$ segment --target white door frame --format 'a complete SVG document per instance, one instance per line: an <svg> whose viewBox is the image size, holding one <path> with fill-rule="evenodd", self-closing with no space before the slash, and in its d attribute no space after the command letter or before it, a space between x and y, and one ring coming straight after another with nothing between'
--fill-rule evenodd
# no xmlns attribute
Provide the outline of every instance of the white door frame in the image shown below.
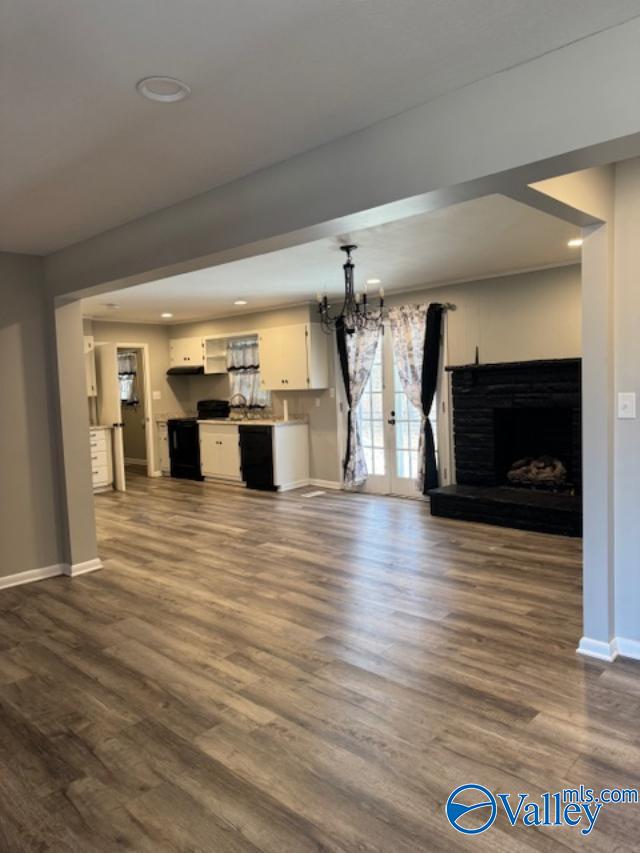
<svg viewBox="0 0 640 853"><path fill-rule="evenodd" d="M145 408L145 434L147 477L162 477L162 472L158 470L156 456L156 425L152 415L152 394L150 376L150 358L149 345L145 343L116 342L117 349L127 349L138 350L142 351L143 375L143 392Z"/></svg>

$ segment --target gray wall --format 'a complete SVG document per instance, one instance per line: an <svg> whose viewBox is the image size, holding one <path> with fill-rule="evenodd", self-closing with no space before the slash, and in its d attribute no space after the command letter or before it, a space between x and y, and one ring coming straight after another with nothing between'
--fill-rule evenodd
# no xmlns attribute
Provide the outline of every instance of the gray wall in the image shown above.
<svg viewBox="0 0 640 853"><path fill-rule="evenodd" d="M427 302L451 302L457 307L447 315L449 338L448 364L472 363L478 345L481 363L581 356L581 271L578 265L503 276L425 289L399 295L388 294L387 305Z"/></svg>
<svg viewBox="0 0 640 853"><path fill-rule="evenodd" d="M614 241L615 313L614 337L615 345L615 388L617 392L633 391L640 398L640 239L640 159L616 165L615 180ZM615 548L615 632L617 636L640 644L640 526L638 519L640 504L640 419L630 420L616 420L614 430L615 460L614 466ZM636 655L640 655L640 645L635 648Z"/></svg>
<svg viewBox="0 0 640 853"><path fill-rule="evenodd" d="M42 259L11 254L0 254L0 387L2 398L0 409L0 475L2 482L0 516L0 577L64 562L58 482L60 472L57 460L56 438L57 432L53 402L53 387L43 283Z"/></svg>

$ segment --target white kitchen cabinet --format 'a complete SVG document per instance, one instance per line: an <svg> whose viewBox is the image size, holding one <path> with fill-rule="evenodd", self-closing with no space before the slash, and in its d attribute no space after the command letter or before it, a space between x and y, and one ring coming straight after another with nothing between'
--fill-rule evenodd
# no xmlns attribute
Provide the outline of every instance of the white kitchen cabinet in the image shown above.
<svg viewBox="0 0 640 853"><path fill-rule="evenodd" d="M159 455L161 473L166 475L170 475L170 456L168 438L168 427L166 422L159 422L158 427Z"/></svg>
<svg viewBox="0 0 640 853"><path fill-rule="evenodd" d="M112 451L111 430L107 427L90 427L90 453L93 488L95 492L108 490L112 488L113 482L113 472Z"/></svg>
<svg viewBox="0 0 640 853"><path fill-rule="evenodd" d="M227 480L241 483L239 435L238 425L223 423L207 423L199 422L201 469L202 477Z"/></svg>
<svg viewBox="0 0 640 853"><path fill-rule="evenodd" d="M263 330L259 336L261 386L266 390L292 391L328 388L328 337L318 324L306 323L272 328Z"/></svg>
<svg viewBox="0 0 640 853"><path fill-rule="evenodd" d="M84 344L85 375L86 381L87 397L97 397L97 390L96 367L94 338L91 336L84 336L83 340Z"/></svg>
<svg viewBox="0 0 640 853"><path fill-rule="evenodd" d="M204 350L202 338L187 338L171 339L169 342L169 363L171 368L176 367L191 367L204 366Z"/></svg>

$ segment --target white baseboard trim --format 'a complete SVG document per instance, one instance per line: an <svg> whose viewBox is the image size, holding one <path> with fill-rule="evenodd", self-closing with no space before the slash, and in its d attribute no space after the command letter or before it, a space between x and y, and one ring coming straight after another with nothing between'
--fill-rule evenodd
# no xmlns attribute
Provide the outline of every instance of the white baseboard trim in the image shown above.
<svg viewBox="0 0 640 853"><path fill-rule="evenodd" d="M624 657L637 660L640 660L640 641L622 637L616 637L614 641L617 648L617 653L620 657Z"/></svg>
<svg viewBox="0 0 640 853"><path fill-rule="evenodd" d="M66 568L65 564L57 564L49 566L17 573L8 576L0 577L0 589L8 588L21 585L35 582L64 574Z"/></svg>
<svg viewBox="0 0 640 853"><path fill-rule="evenodd" d="M74 577L99 570L103 568L103 564L99 558L95 558L84 562L71 565L66 565L64 568L64 574L71 577Z"/></svg>
<svg viewBox="0 0 640 853"><path fill-rule="evenodd" d="M147 459L141 459L125 457L124 461L126 465L127 464L141 466L147 466Z"/></svg>
<svg viewBox="0 0 640 853"><path fill-rule="evenodd" d="M640 641L622 637L615 637L608 643L584 637L580 641L577 653L586 656L610 662L614 661L618 657L623 657L638 660L640 660Z"/></svg>
<svg viewBox="0 0 640 853"><path fill-rule="evenodd" d="M286 483L282 485L278 486L278 492L285 492L300 488L309 486L311 482L309 479L302 479L302 480Z"/></svg>
<svg viewBox="0 0 640 853"><path fill-rule="evenodd" d="M614 661L619 652L616 638L613 638L609 643L586 637L582 637L576 653L589 657L610 662Z"/></svg>
<svg viewBox="0 0 640 853"><path fill-rule="evenodd" d="M8 576L0 577L0 590L3 589L36 582L42 580L63 575L65 576L74 577L101 569L103 565L100 559L96 558L85 562L73 565L65 564L56 564L40 568L17 573Z"/></svg>
<svg viewBox="0 0 640 853"><path fill-rule="evenodd" d="M156 478L160 478L163 476L163 472L161 470L157 470L152 473L151 477Z"/></svg>
<svg viewBox="0 0 640 853"><path fill-rule="evenodd" d="M322 488L332 490L343 490L343 484L339 481L334 481L318 479L310 479L307 484L318 488Z"/></svg>

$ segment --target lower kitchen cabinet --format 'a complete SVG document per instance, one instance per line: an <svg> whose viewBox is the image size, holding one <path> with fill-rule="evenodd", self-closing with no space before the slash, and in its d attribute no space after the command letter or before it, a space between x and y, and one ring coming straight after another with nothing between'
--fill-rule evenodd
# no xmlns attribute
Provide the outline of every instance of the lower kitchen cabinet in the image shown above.
<svg viewBox="0 0 640 853"><path fill-rule="evenodd" d="M289 422L276 422L271 425L258 425L244 424L240 426L240 445L242 469L242 477L248 488L285 491L307 485L309 481L309 454L308 427L306 423Z"/></svg>
<svg viewBox="0 0 640 853"><path fill-rule="evenodd" d="M201 470L202 474L205 478L212 478L238 482L242 481L240 466L239 431L237 425L225 423L220 424L199 422Z"/></svg>
<svg viewBox="0 0 640 853"><path fill-rule="evenodd" d="M307 485L309 481L309 450L308 427L307 423L292 421L285 422L277 421L230 423L200 420L199 425L201 472L206 479L223 480L229 482L245 482L248 488L279 490L283 491Z"/></svg>

